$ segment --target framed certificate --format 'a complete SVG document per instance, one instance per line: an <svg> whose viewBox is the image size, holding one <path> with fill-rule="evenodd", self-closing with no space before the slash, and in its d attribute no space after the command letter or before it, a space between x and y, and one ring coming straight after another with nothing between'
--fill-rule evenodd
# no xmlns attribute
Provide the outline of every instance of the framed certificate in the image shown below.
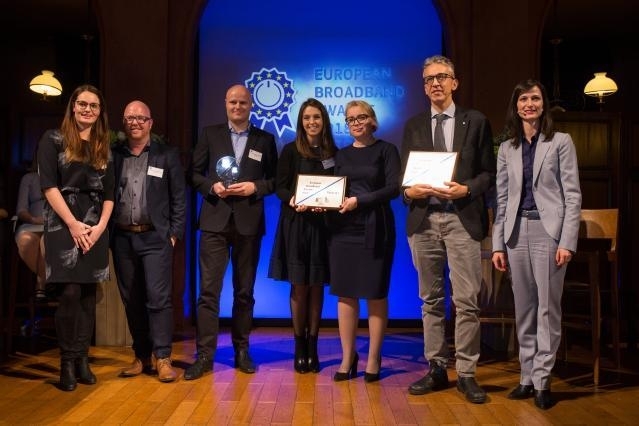
<svg viewBox="0 0 639 426"><path fill-rule="evenodd" d="M304 205L310 207L318 207L326 209L339 209L344 199L346 184L346 177L342 176L309 175L304 174L298 175L295 194L295 205Z"/></svg>
<svg viewBox="0 0 639 426"><path fill-rule="evenodd" d="M451 181L455 168L457 156L456 152L411 151L409 154L404 175L402 182L402 186L407 187L417 184L427 184L433 187L445 187L444 182Z"/></svg>

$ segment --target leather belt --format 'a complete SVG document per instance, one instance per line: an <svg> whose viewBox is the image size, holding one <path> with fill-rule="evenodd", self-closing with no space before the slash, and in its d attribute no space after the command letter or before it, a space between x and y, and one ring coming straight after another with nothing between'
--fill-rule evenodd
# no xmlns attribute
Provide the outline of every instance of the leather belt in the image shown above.
<svg viewBox="0 0 639 426"><path fill-rule="evenodd" d="M129 232L136 233L142 233L150 231L155 229L153 225L152 224L148 224L130 225L116 224L117 229Z"/></svg>
<svg viewBox="0 0 639 426"><path fill-rule="evenodd" d="M447 203L436 204L432 204L432 203L428 205L428 211L431 212L455 212L454 205L450 202L445 202Z"/></svg>
<svg viewBox="0 0 639 426"><path fill-rule="evenodd" d="M540 218L539 211L537 210L519 210L518 212L518 216L529 219L530 220L539 220Z"/></svg>

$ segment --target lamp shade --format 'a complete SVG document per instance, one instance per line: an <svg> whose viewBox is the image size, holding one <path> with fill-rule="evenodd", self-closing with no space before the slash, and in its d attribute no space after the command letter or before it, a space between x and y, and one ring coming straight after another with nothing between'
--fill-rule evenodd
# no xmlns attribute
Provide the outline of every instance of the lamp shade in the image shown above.
<svg viewBox="0 0 639 426"><path fill-rule="evenodd" d="M599 98L600 102L603 102L602 97L614 94L618 89L616 83L610 78L606 76L606 72L598 72L594 74L594 78L589 81L586 85L584 89L584 94L595 97Z"/></svg>
<svg viewBox="0 0 639 426"><path fill-rule="evenodd" d="M29 86L31 90L37 93L41 94L45 96L57 96L61 95L62 91L62 87L59 81L54 77L53 71L43 70L42 73L31 80Z"/></svg>

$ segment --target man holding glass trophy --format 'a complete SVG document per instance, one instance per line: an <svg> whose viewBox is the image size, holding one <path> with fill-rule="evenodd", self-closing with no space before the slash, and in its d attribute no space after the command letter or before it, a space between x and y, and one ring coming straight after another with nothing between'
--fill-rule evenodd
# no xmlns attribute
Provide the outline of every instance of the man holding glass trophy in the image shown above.
<svg viewBox="0 0 639 426"><path fill-rule="evenodd" d="M193 186L203 197L199 220L200 237L199 254L200 278L200 292L197 304L197 360L184 372L184 379L193 380L212 370L219 329L220 296L225 272L230 257L232 265L233 299L231 336L235 354L234 367L249 375L257 370L249 354L249 335L252 324L254 301L253 292L260 251L261 239L265 232L264 204L263 197L274 192L277 163L277 150L274 136L254 126L249 122L252 100L249 90L243 85L234 85L227 90L225 101L228 121L221 124L204 127L193 153L190 177Z"/></svg>

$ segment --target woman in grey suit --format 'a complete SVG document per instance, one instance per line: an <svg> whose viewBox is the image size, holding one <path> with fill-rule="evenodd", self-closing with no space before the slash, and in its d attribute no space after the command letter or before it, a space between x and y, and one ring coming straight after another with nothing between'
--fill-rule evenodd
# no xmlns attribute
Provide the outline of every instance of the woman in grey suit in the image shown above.
<svg viewBox="0 0 639 426"><path fill-rule="evenodd" d="M511 399L524 399L534 395L535 405L543 410L553 406L550 390L550 378L560 341L561 329L561 300L566 267L576 249L580 217L581 199L576 151L570 135L554 131L550 112L545 109L549 104L545 88L537 80L526 80L517 84L511 97L506 118L506 129L509 139L500 145L497 160L497 207L493 229L493 265L502 272L510 265L513 289L521 371L520 384L507 396Z"/></svg>

